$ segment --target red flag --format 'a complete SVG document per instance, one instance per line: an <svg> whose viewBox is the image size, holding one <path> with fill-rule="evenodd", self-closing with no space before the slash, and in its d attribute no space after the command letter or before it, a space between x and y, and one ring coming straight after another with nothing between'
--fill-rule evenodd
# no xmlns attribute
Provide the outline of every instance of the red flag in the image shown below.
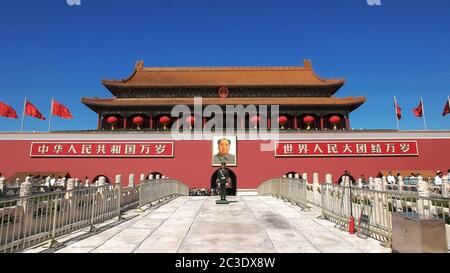
<svg viewBox="0 0 450 273"><path fill-rule="evenodd" d="M5 103L1 102L0 103L0 116L2 116L12 118L18 118L16 111L10 106Z"/></svg>
<svg viewBox="0 0 450 273"><path fill-rule="evenodd" d="M52 115L58 116L62 118L73 118L73 115L72 115L67 107L53 100L52 103Z"/></svg>
<svg viewBox="0 0 450 273"><path fill-rule="evenodd" d="M422 102L421 100L418 106L418 107L413 109L413 112L416 117L422 117L423 113L423 109Z"/></svg>
<svg viewBox="0 0 450 273"><path fill-rule="evenodd" d="M400 108L396 102L394 102L394 106L396 110L397 119L400 120L402 116L402 112L401 114L402 109Z"/></svg>
<svg viewBox="0 0 450 273"><path fill-rule="evenodd" d="M442 114L444 116L446 116L449 112L450 114L450 103L448 99L445 105L444 110Z"/></svg>
<svg viewBox="0 0 450 273"><path fill-rule="evenodd" d="M30 102L26 101L25 111L25 115L26 115L38 118L38 119L45 120L45 118L36 107L32 104Z"/></svg>

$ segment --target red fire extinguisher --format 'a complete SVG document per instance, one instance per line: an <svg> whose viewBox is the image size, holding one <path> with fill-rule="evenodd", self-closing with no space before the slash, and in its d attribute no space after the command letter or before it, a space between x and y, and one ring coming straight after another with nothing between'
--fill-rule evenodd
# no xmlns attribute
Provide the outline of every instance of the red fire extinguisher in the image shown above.
<svg viewBox="0 0 450 273"><path fill-rule="evenodd" d="M355 233L354 224L355 224L354 217L352 216L350 216L348 224L349 224L349 234L353 234Z"/></svg>
<svg viewBox="0 0 450 273"><path fill-rule="evenodd" d="M349 230L349 234L355 234L355 221L353 216L352 207L352 191L351 193L352 187L352 181L349 181L350 200L350 215L348 224Z"/></svg>

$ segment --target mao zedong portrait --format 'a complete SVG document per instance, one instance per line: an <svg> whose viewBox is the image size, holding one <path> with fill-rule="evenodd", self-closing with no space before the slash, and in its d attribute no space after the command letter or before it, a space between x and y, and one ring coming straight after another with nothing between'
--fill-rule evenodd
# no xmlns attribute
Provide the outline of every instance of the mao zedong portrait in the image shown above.
<svg viewBox="0 0 450 273"><path fill-rule="evenodd" d="M234 154L229 153L231 144L232 144L230 140L226 138L222 138L217 141L218 146L218 153L213 156L213 165L221 165L221 162L226 162L227 165L235 165L236 163L236 158Z"/></svg>

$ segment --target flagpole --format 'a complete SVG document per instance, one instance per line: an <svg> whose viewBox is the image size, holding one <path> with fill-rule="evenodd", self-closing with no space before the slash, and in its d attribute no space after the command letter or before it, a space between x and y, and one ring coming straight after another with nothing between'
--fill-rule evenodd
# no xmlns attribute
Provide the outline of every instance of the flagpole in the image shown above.
<svg viewBox="0 0 450 273"><path fill-rule="evenodd" d="M52 115L53 109L53 96L51 102L51 106L49 120L48 132L50 132L51 126Z"/></svg>
<svg viewBox="0 0 450 273"><path fill-rule="evenodd" d="M25 111L26 103L27 99L25 96L24 100L24 104L22 117L21 126L21 132L23 132L24 123Z"/></svg>
<svg viewBox="0 0 450 273"><path fill-rule="evenodd" d="M397 130L399 131L399 122L397 112L398 105L397 103L396 96L394 95L395 111L396 122L397 126Z"/></svg>
<svg viewBox="0 0 450 273"><path fill-rule="evenodd" d="M424 128L426 132L427 130L425 115L424 105L423 100L421 95L421 99L422 109L423 114L422 118L423 116Z"/></svg>

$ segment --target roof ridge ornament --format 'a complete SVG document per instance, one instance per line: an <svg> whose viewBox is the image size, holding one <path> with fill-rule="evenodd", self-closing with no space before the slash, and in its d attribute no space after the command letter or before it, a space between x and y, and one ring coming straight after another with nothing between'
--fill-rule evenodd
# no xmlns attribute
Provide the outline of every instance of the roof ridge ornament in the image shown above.
<svg viewBox="0 0 450 273"><path fill-rule="evenodd" d="M142 60L138 60L137 62L136 60L135 70L138 71L142 71L144 68L144 61Z"/></svg>
<svg viewBox="0 0 450 273"><path fill-rule="evenodd" d="M304 59L303 64L304 64L304 68L308 70L312 70L312 61L307 59Z"/></svg>

